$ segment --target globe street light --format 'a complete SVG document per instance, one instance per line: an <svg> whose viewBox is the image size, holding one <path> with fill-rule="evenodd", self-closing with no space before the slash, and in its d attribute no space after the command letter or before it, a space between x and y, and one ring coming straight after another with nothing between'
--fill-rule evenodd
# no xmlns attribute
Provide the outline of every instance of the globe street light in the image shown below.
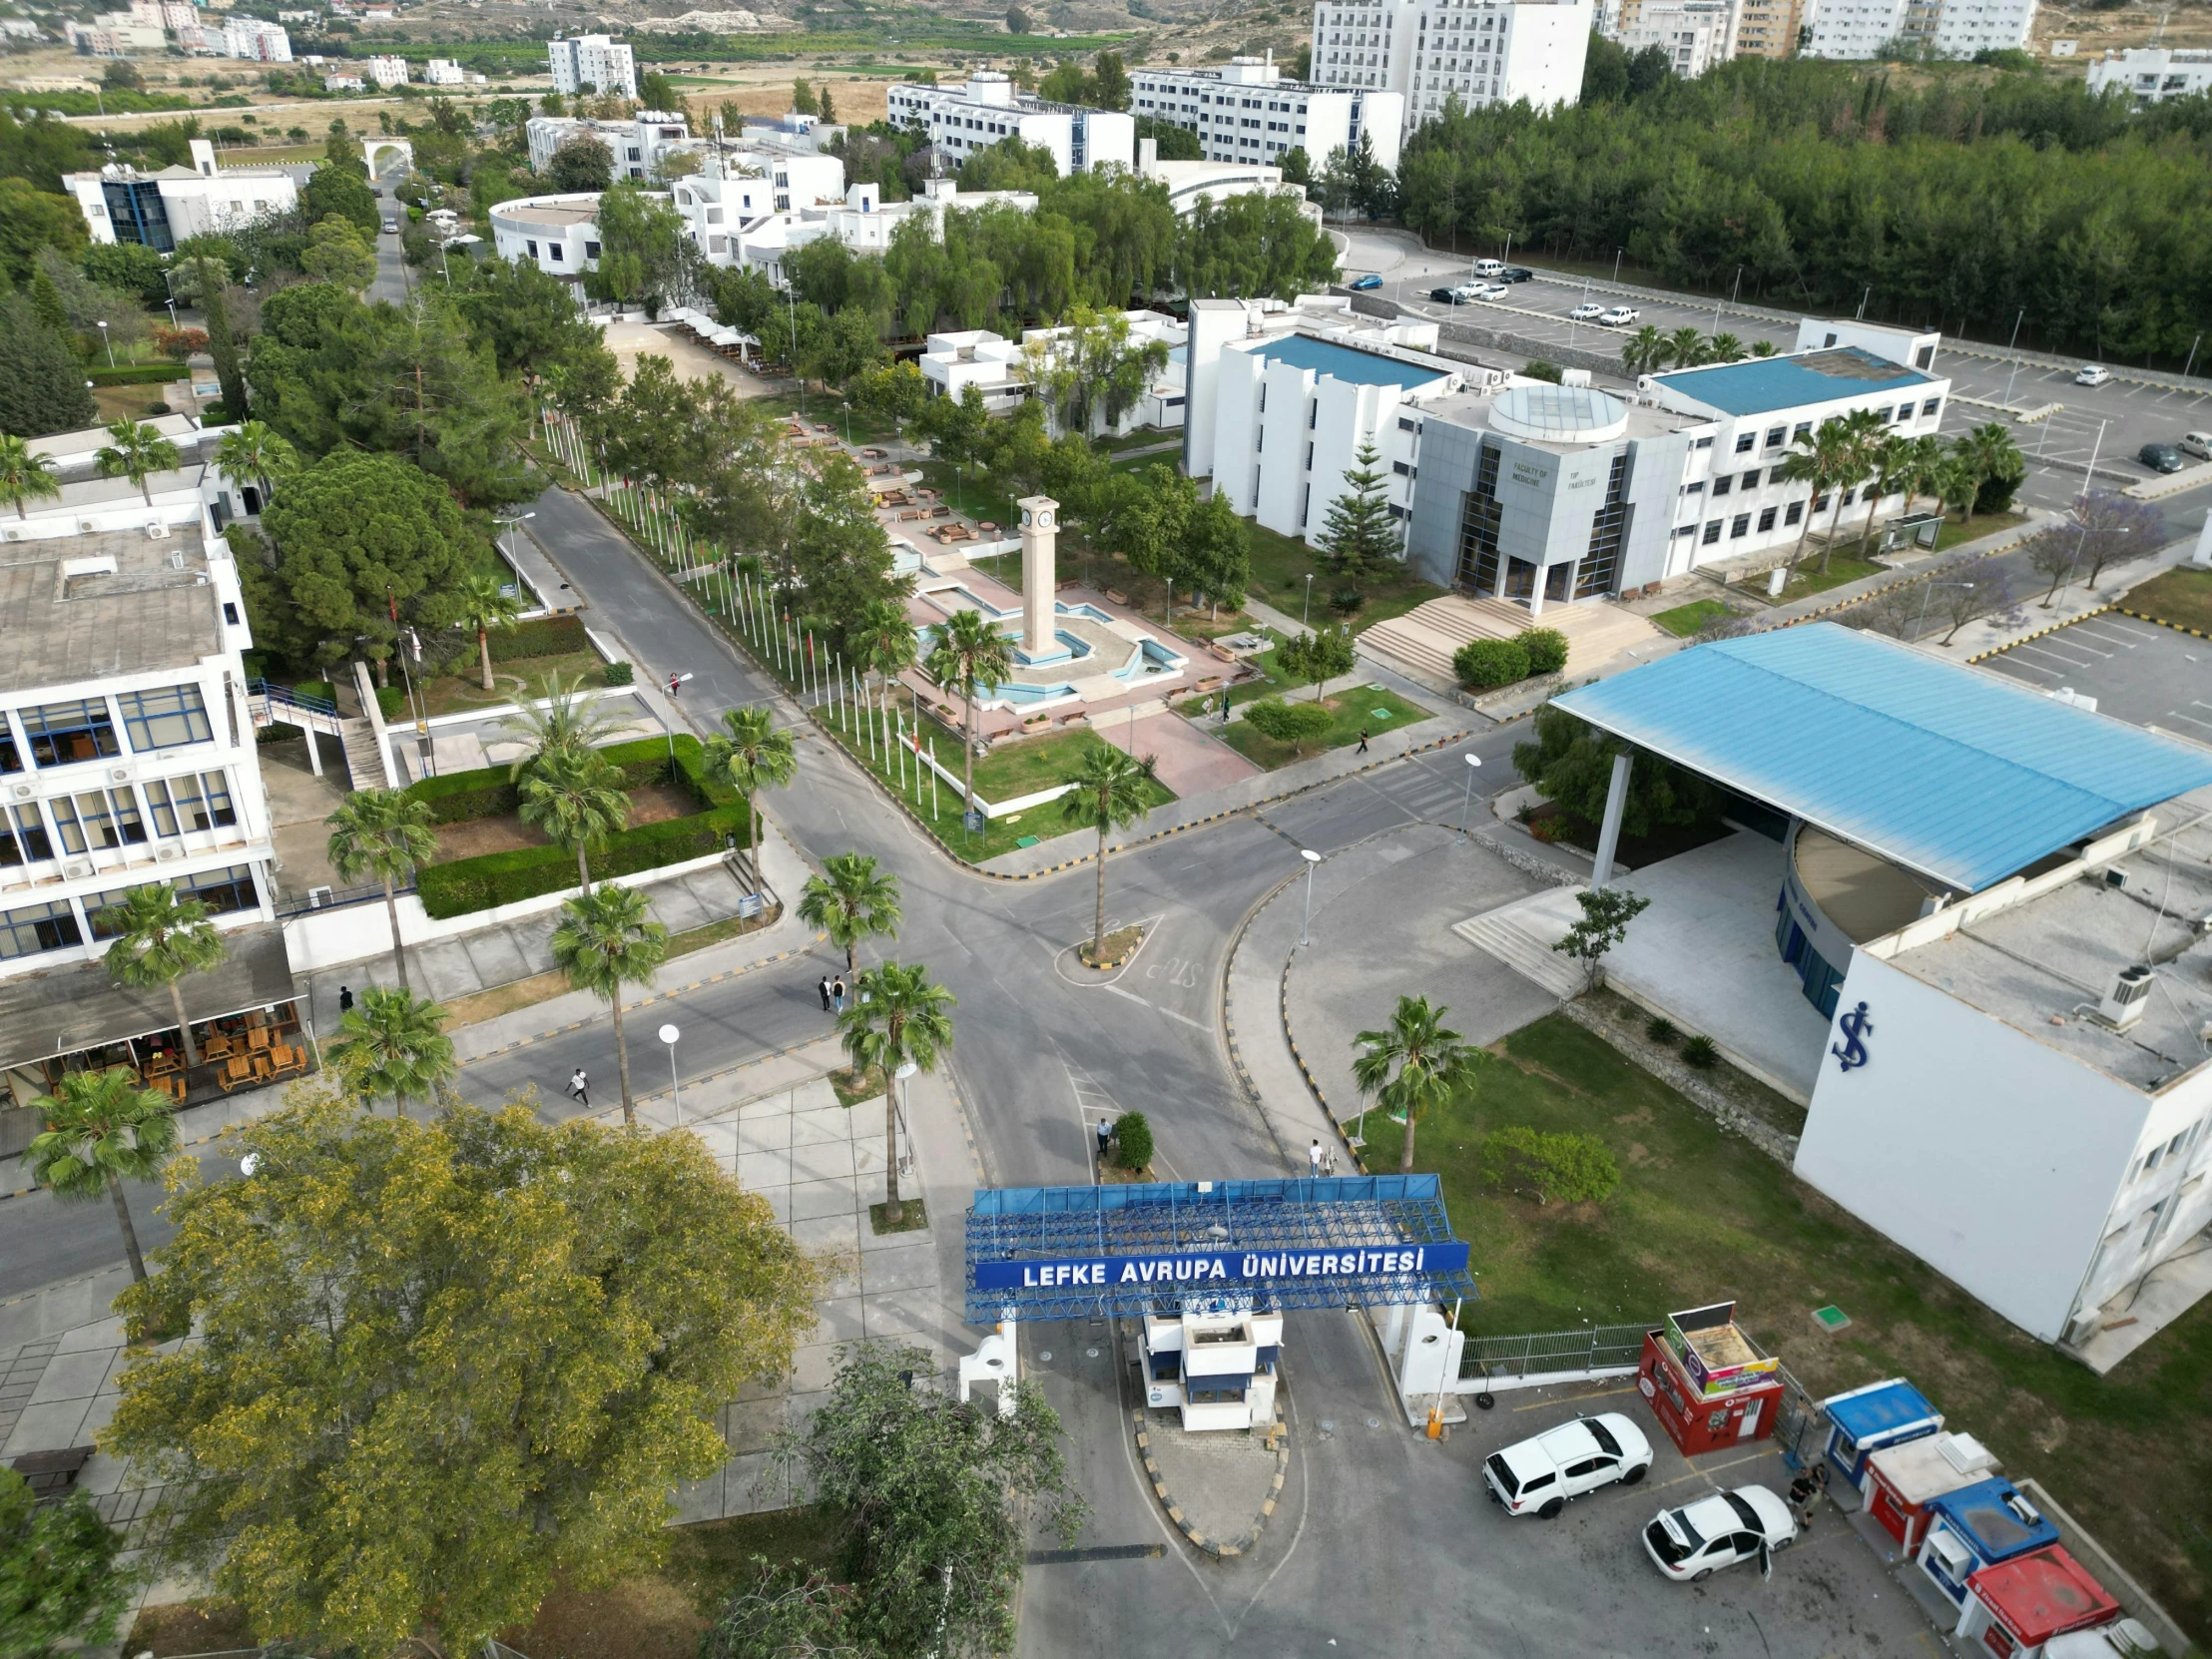
<svg viewBox="0 0 2212 1659"><path fill-rule="evenodd" d="M681 1127L680 1091L677 1068L676 1047L680 1037L679 1027L672 1023L663 1023L658 1030L659 1039L667 1045L671 1064L672 1100L674 1106L676 1127Z"/></svg>
<svg viewBox="0 0 2212 1659"><path fill-rule="evenodd" d="M1474 778L1482 763L1479 757L1469 752L1463 758L1467 768L1463 793L1462 816L1462 834L1467 833L1471 805L1471 789Z"/></svg>
<svg viewBox="0 0 2212 1659"><path fill-rule="evenodd" d="M111 369L116 367L112 346L112 340L109 334L110 323L105 319L98 319L96 323L106 350Z"/></svg>
<svg viewBox="0 0 2212 1659"><path fill-rule="evenodd" d="M1302 922L1301 947L1308 945L1309 939L1314 870L1323 859L1323 853L1311 848L1302 848L1302 856L1307 862L1307 876L1304 918Z"/></svg>

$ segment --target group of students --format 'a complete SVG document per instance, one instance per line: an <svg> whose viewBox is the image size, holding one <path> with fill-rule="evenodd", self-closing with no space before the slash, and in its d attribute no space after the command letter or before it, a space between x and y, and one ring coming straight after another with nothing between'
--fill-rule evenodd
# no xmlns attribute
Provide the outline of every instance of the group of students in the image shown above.
<svg viewBox="0 0 2212 1659"><path fill-rule="evenodd" d="M818 985L823 1011L841 1014L847 993L845 982L840 974L834 977L824 975Z"/></svg>

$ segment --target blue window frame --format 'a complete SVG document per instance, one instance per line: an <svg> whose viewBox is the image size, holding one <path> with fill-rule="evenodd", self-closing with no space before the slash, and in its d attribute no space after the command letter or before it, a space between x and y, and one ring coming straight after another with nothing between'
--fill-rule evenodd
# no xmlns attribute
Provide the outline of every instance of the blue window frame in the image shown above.
<svg viewBox="0 0 2212 1659"><path fill-rule="evenodd" d="M119 695L117 700L133 752L141 753L212 741L213 735L200 688L191 684Z"/></svg>
<svg viewBox="0 0 2212 1659"><path fill-rule="evenodd" d="M79 945L85 942L76 916L66 901L54 901L0 912L0 958L16 958Z"/></svg>
<svg viewBox="0 0 2212 1659"><path fill-rule="evenodd" d="M19 712L35 765L44 768L114 757L121 752L106 702L96 699L32 707Z"/></svg>

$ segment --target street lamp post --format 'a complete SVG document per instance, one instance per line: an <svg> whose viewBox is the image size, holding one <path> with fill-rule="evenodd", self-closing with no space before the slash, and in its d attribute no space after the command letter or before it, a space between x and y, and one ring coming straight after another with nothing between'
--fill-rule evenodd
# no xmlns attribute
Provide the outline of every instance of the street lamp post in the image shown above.
<svg viewBox="0 0 2212 1659"><path fill-rule="evenodd" d="M2015 356L2011 371L2008 377L2004 402L2009 410L2019 364ZM2011 354L2015 348L2018 331L2024 319L2024 307L2017 312L2014 327L2008 339L2007 353Z"/></svg>
<svg viewBox="0 0 2212 1659"><path fill-rule="evenodd" d="M1934 591L1938 588L1956 587L1970 590L1976 585L1971 582L1930 582L1925 590L1923 608L1915 627L1914 638L1916 642L1924 636L1926 615Z"/></svg>
<svg viewBox="0 0 2212 1659"><path fill-rule="evenodd" d="M678 1076L676 1050L680 1035L680 1028L672 1023L663 1023L658 1030L658 1036L667 1046L670 1058L672 1097L676 1127L681 1128L680 1084Z"/></svg>
<svg viewBox="0 0 2212 1659"><path fill-rule="evenodd" d="M1311 848L1302 848L1302 857L1307 861L1307 876L1304 913L1302 925L1301 947L1310 943L1310 926L1314 871L1323 858L1323 853Z"/></svg>
<svg viewBox="0 0 2212 1659"><path fill-rule="evenodd" d="M1312 584L1316 573L1308 572L1305 578L1305 591L1304 604L1302 610L1302 629L1309 627Z"/></svg>
<svg viewBox="0 0 2212 1659"><path fill-rule="evenodd" d="M1469 753L1463 757L1467 768L1463 793L1461 830L1463 834L1467 833L1471 808L1471 790L1476 774L1482 764L1479 756Z"/></svg>
<svg viewBox="0 0 2212 1659"><path fill-rule="evenodd" d="M111 369L116 366L112 346L112 339L109 332L110 324L105 318L97 320L96 325L100 331L100 335L105 347Z"/></svg>

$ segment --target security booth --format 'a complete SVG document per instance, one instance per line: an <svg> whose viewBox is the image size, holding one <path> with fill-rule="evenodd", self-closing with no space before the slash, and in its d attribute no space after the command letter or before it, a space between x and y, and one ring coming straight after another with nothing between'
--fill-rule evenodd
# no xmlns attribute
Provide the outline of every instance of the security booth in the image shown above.
<svg viewBox="0 0 2212 1659"><path fill-rule="evenodd" d="M1968 1581L1984 1567L2058 1544L2059 1532L2009 1480L1996 1477L1931 1499L1929 1525L1917 1557L1922 1570L1951 1604L1963 1610L1968 1597Z"/></svg>
<svg viewBox="0 0 2212 1659"><path fill-rule="evenodd" d="M1664 1328L1646 1333L1638 1371L1638 1387L1669 1437L1686 1456L1770 1437L1785 1389L1778 1359L1766 1355L1734 1322L1734 1301L1671 1314Z"/></svg>
<svg viewBox="0 0 2212 1659"><path fill-rule="evenodd" d="M1830 1466L1856 1489L1865 1493L1867 1460L1874 1451L1931 1435L1942 1427L1943 1417L1913 1384L1902 1379L1892 1379L1833 1395L1819 1402L1831 1425L1826 1454Z"/></svg>
<svg viewBox="0 0 2212 1659"><path fill-rule="evenodd" d="M2041 1659L2052 1640L2077 1631L2090 1631L2113 1625L2122 1615L2117 1601L2061 1546L2056 1545L1980 1569L1971 1576L1957 1634L1999 1659Z"/></svg>
<svg viewBox="0 0 2212 1659"><path fill-rule="evenodd" d="M1867 1461L1866 1512L1897 1540L1908 1557L1916 1550L1926 1530L1930 1500L1988 1478L1997 1468L1997 1459L1971 1435L1940 1432L1870 1453Z"/></svg>
<svg viewBox="0 0 2212 1659"><path fill-rule="evenodd" d="M997 1382L1001 1411L1011 1411L1018 1367L1014 1337L1017 1323L1091 1318L1140 1321L1138 1364L1148 1406L1175 1410L1186 1429L1261 1428L1274 1420L1286 1314L1304 1309L1365 1306L1400 1309L1473 1299L1467 1245L1453 1239L1435 1175L1414 1175L978 1190L966 1219L967 1319L993 1331L959 1367L962 1397L976 1381Z"/></svg>

